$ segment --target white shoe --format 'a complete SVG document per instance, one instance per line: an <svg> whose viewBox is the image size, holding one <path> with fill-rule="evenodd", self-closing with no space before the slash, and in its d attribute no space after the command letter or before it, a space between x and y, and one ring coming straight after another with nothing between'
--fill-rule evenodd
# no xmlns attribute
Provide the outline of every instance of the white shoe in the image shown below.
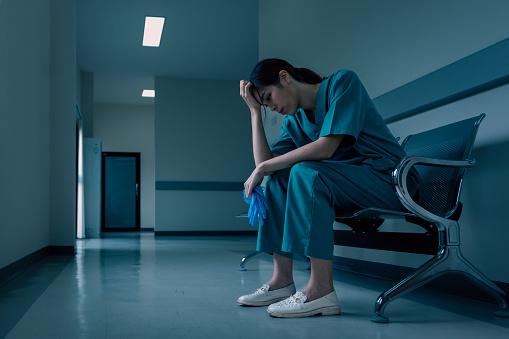
<svg viewBox="0 0 509 339"><path fill-rule="evenodd" d="M255 292L251 294L242 296L238 298L237 302L242 305L251 306L267 306L279 301L283 300L294 294L296 290L294 282L293 283L283 288L269 291L270 287L268 284L265 284Z"/></svg>
<svg viewBox="0 0 509 339"><path fill-rule="evenodd" d="M307 300L307 296L300 291L290 297L284 300L269 306L267 311L271 316L276 317L290 318L314 316L319 314L324 315L333 315L340 314L341 310L335 290L332 292L320 298L310 302L304 302Z"/></svg>

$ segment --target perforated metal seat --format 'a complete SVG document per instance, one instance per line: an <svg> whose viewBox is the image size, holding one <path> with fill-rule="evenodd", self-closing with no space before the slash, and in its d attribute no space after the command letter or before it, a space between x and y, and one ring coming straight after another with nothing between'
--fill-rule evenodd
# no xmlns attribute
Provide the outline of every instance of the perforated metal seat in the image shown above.
<svg viewBox="0 0 509 339"><path fill-rule="evenodd" d="M375 322L388 322L388 318L383 316L385 309L390 302L407 293L446 273L452 272L464 275L476 285L495 297L502 310L495 315L509 317L507 298L506 293L485 276L462 256L460 248L459 226L458 221L461 211L459 199L465 169L475 165L475 160L470 158L478 128L485 115L478 116L407 137L402 144L408 156L402 159L392 174L395 190L401 202L408 212L391 211L374 208L369 208L346 215L337 215L337 221L351 226L353 230L367 234L371 231L377 231L385 219L403 218L424 228L429 233L436 237L437 250L435 256L397 284L380 295L375 304L375 315L370 319ZM412 197L407 190L407 179L409 172L414 166L420 175L418 197Z"/></svg>

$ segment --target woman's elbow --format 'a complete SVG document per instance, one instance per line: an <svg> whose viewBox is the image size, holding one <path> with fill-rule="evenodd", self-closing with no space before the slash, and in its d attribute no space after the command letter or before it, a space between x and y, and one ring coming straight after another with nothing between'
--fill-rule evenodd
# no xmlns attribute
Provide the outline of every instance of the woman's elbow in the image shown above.
<svg viewBox="0 0 509 339"><path fill-rule="evenodd" d="M326 160L331 158L335 151L333 148L329 147L320 147L320 148L314 151L311 156L309 160L319 161Z"/></svg>
<svg viewBox="0 0 509 339"><path fill-rule="evenodd" d="M324 143L320 149L321 150L320 155L321 160L326 160L331 158L334 154L338 148L343 138L343 135L333 135L331 136L325 137Z"/></svg>
<svg viewBox="0 0 509 339"><path fill-rule="evenodd" d="M321 159L319 160L326 160L331 158L334 154L337 148L329 147L324 149L320 157Z"/></svg>

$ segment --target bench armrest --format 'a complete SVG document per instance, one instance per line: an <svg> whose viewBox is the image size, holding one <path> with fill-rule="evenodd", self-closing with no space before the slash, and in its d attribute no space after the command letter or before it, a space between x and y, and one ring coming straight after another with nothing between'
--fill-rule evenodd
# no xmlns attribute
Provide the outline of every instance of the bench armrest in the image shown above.
<svg viewBox="0 0 509 339"><path fill-rule="evenodd" d="M393 181L397 195L404 207L408 209L411 212L422 218L431 222L434 222L443 218L427 210L414 201L408 191L407 180L410 169L417 164L421 165L441 167L464 168L469 168L475 166L476 162L475 159L470 159L458 161L459 160L450 160L438 159L415 156L405 156L399 163L393 171L392 174Z"/></svg>

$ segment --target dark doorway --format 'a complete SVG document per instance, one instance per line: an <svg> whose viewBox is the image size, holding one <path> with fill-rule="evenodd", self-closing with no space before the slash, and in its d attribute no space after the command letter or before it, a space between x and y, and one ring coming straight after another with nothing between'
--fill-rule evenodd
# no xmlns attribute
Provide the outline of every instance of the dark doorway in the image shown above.
<svg viewBox="0 0 509 339"><path fill-rule="evenodd" d="M140 231L140 153L108 152L102 152L102 217L101 232L130 231Z"/></svg>

